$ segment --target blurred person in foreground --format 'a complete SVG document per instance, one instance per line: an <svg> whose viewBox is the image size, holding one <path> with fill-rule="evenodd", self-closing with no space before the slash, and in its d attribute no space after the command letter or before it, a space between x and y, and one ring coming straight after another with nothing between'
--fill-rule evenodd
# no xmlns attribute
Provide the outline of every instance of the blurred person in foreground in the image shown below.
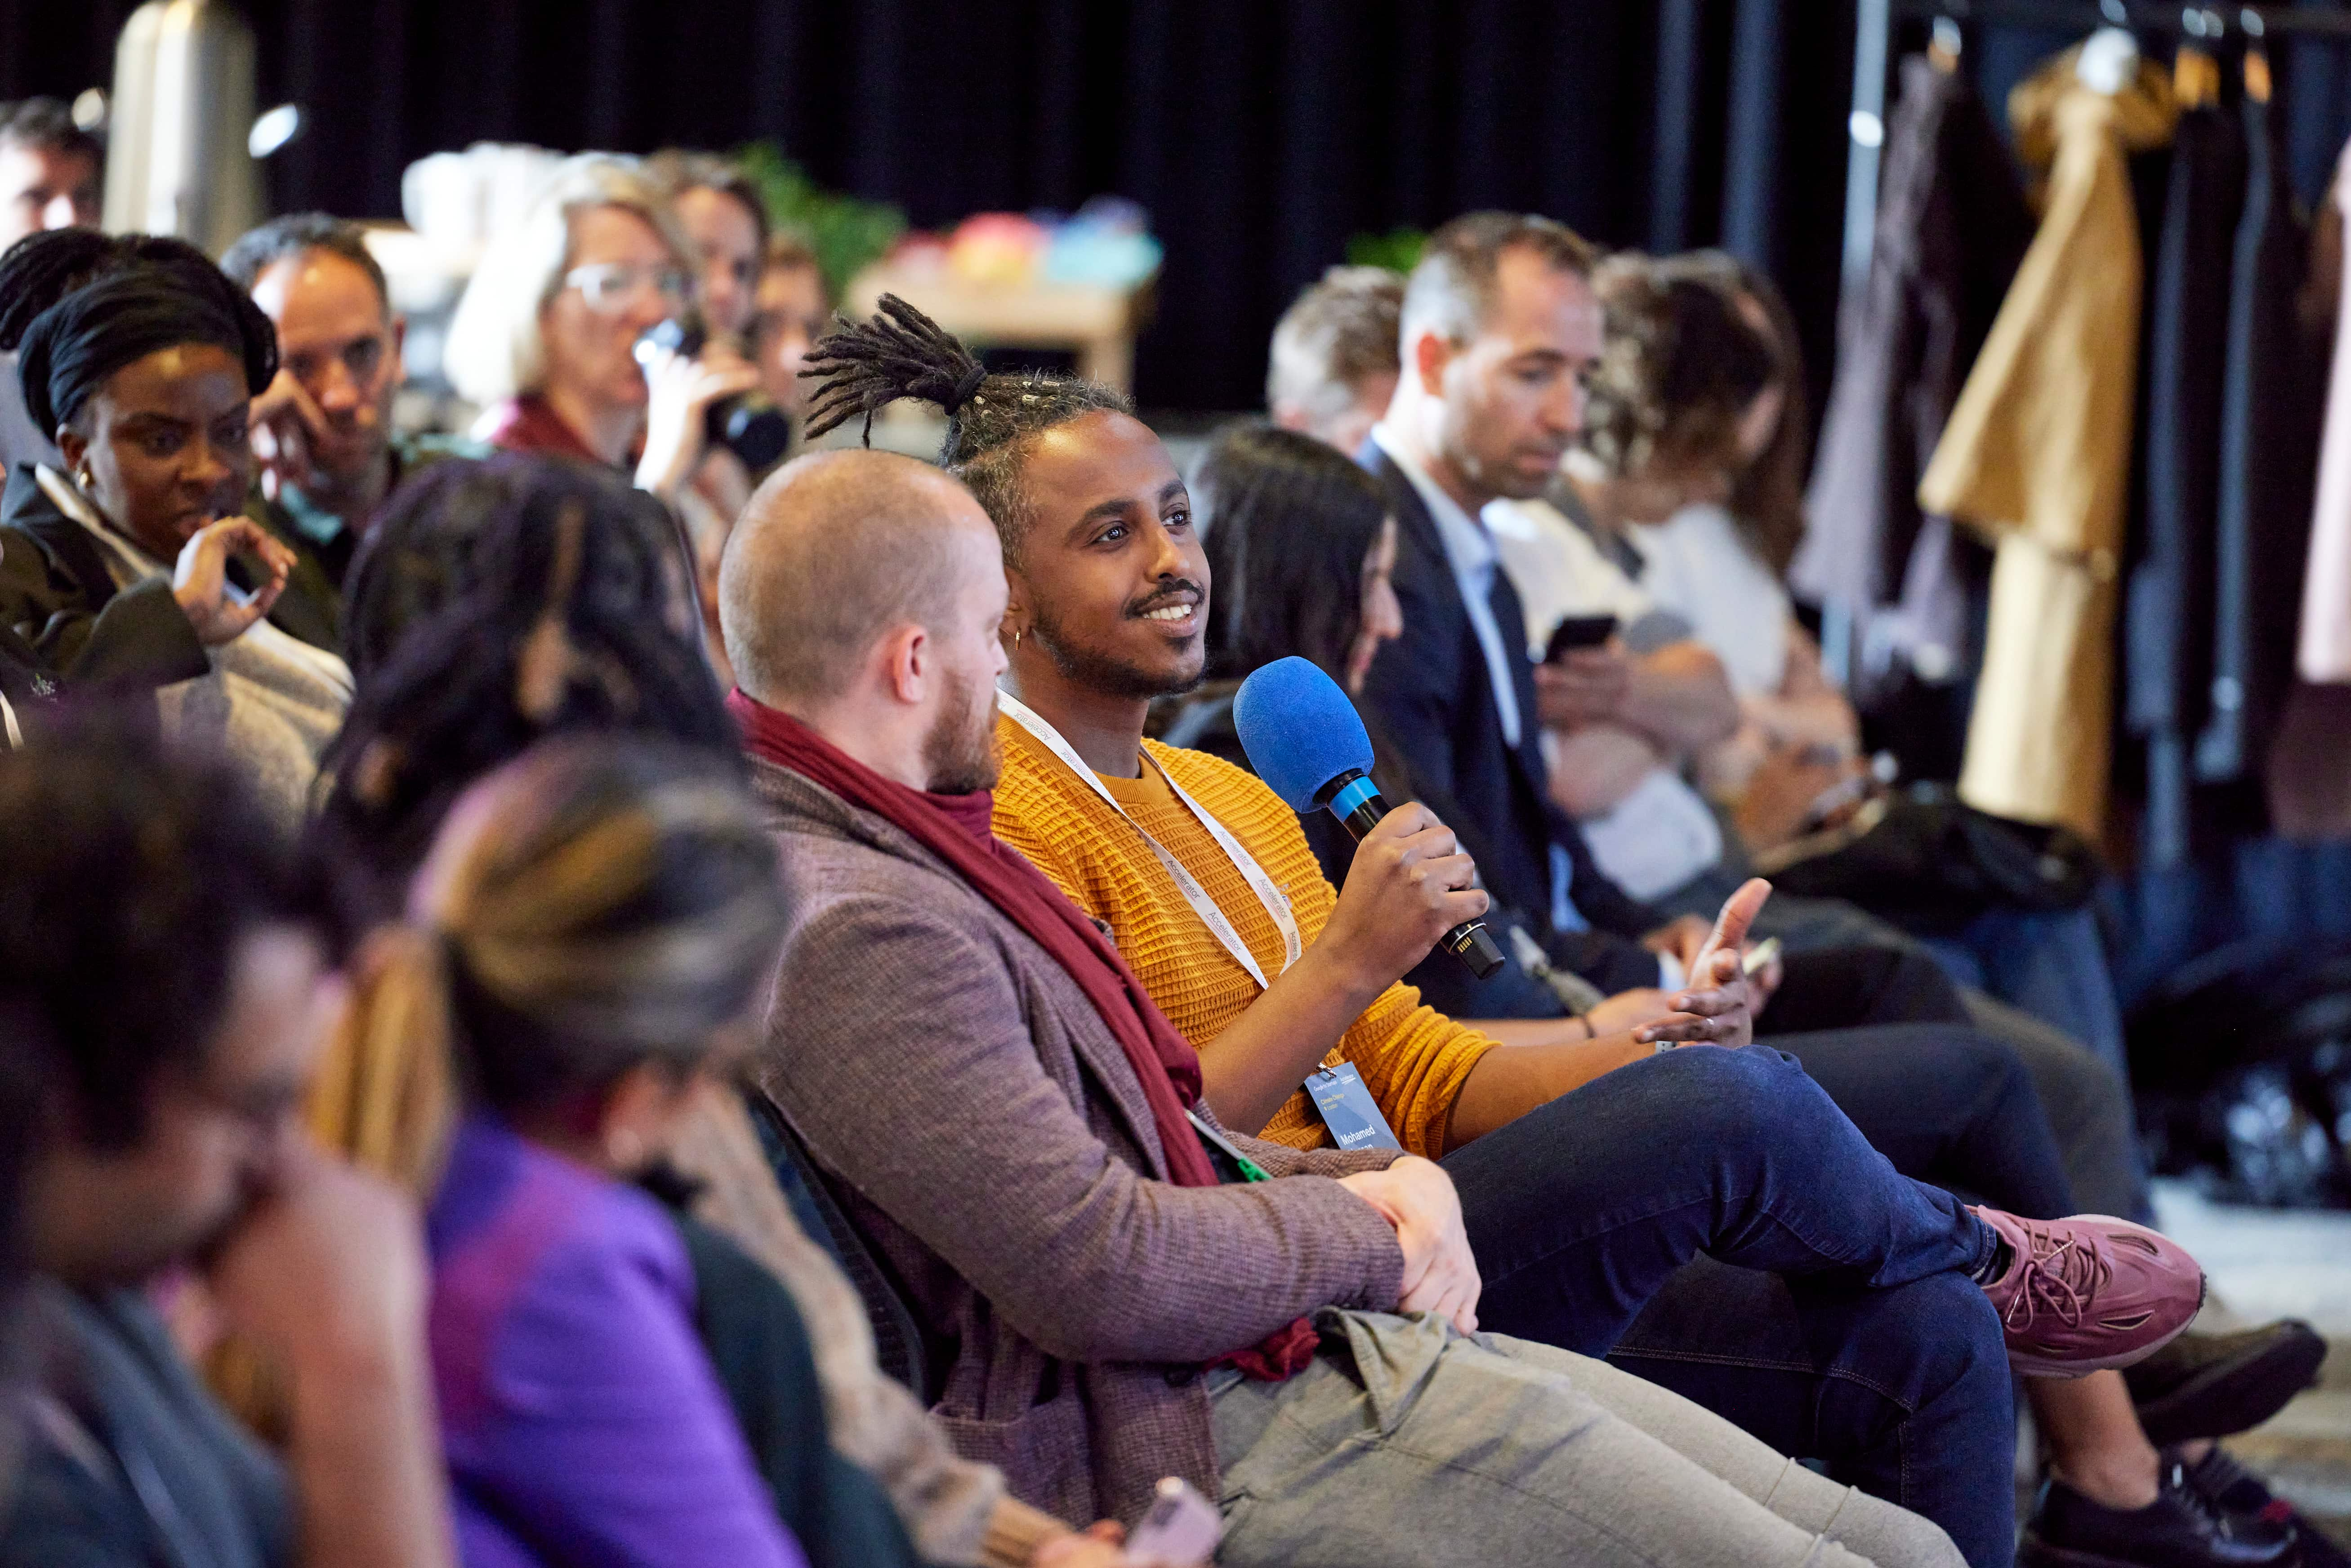
<svg viewBox="0 0 2351 1568"><path fill-rule="evenodd" d="M923 463L850 451L801 457L763 486L730 545L721 586L747 750L796 899L759 1049L758 1072L818 1162L847 1186L850 1216L914 1291L916 1312L955 1347L939 1407L966 1455L1002 1464L1016 1495L1064 1516L1133 1515L1169 1471L1226 1504L1225 1563L1583 1562L1953 1563L1949 1539L1917 1517L1830 1483L1667 1393L1561 1351L1476 1333L1479 1283L1449 1177L1432 1161L1380 1151L1304 1150L1227 1131L1201 1093L1200 1061L1097 925L990 830L1007 589L998 534L970 490ZM1039 379L958 377L921 353L897 361L920 395L946 394L965 430L1021 433L961 465L977 482L1018 487L1017 452L1055 439L1070 394ZM877 410L903 382L884 371L830 406Z"/></svg>
<svg viewBox="0 0 2351 1568"><path fill-rule="evenodd" d="M560 164L518 219L493 238L453 319L445 357L446 371L460 392L486 407L472 434L501 449L565 455L632 474L637 485L675 507L705 457L705 419L710 405L757 386L758 371L736 354L707 353L694 359L643 340L653 328L681 317L693 301L702 268L698 250L676 223L667 193L639 161L612 154L581 152Z"/></svg>
<svg viewBox="0 0 2351 1568"><path fill-rule="evenodd" d="M241 236L222 257L222 271L250 296L277 329L279 361L277 374L255 402L251 424L259 486L249 512L295 553L295 566L272 613L277 622L308 643L341 653L342 584L360 541L393 488L436 459L480 449L450 437L405 435L395 428L392 402L405 376L402 354L406 321L392 306L387 280L358 225L318 212L275 218Z"/></svg>
<svg viewBox="0 0 2351 1568"><path fill-rule="evenodd" d="M21 466L11 473L0 515L0 621L69 680L103 679L127 664L147 673L167 730L214 747L244 770L286 831L299 827L322 754L350 703L350 674L338 654L308 644L265 619L291 578L293 553L243 513L252 479L251 402L277 372L277 335L267 318L202 254L176 241L110 238L82 229L35 235L0 259L0 340L19 344L18 373L32 415L54 432L65 467ZM250 558L253 592L236 591L228 576L235 555ZM94 668L101 643L110 650L105 668Z"/></svg>
<svg viewBox="0 0 2351 1568"><path fill-rule="evenodd" d="M1306 434L1350 455L1358 449L1392 399L1398 372L1395 347L1405 289L1404 275L1378 267L1333 267L1299 296L1278 322L1271 340L1267 383L1267 412L1276 426Z"/></svg>
<svg viewBox="0 0 2351 1568"><path fill-rule="evenodd" d="M68 227L95 228L99 219L104 143L75 123L68 105L54 98L35 97L0 107L0 254L31 235ZM16 379L14 350L0 352L0 472L21 463L58 462L51 434L32 422Z"/></svg>
<svg viewBox="0 0 2351 1568"><path fill-rule="evenodd" d="M335 783L321 806L319 827L340 860L368 874L375 914L394 913L453 801L475 780L544 737L579 728L653 734L724 753L733 734L695 644L698 619L674 528L660 505L611 472L540 456L506 454L441 463L396 497L360 552L350 579L350 637L359 689L329 758Z"/></svg>
<svg viewBox="0 0 2351 1568"><path fill-rule="evenodd" d="M29 1428L30 1377L36 1348L27 1316L30 1275L24 1221L27 1175L37 1149L49 1076L56 1069L56 1052L47 1038L46 1028L23 1001L0 998L0 1500L12 1497Z"/></svg>
<svg viewBox="0 0 2351 1568"><path fill-rule="evenodd" d="M448 1062L457 1086L424 1175L433 1267L431 1335L442 1432L463 1555L471 1563L700 1564L711 1568L799 1568L805 1560L780 1521L695 1331L695 1285L683 1242L655 1201L629 1185L653 1164L700 1082L742 1047L741 1016L769 964L785 914L772 854L729 758L582 737L538 748L482 780L456 802L413 890L407 924L379 933L351 1030L400 1030L410 1051Z"/></svg>
<svg viewBox="0 0 2351 1568"><path fill-rule="evenodd" d="M504 455L442 465L400 494L369 539L351 577L350 636L360 694L337 754L343 763L318 828L340 862L364 870L374 889L350 915L356 927L398 913L405 885L456 800L473 782L548 739L590 735L688 748L739 772L738 736L695 650L691 601L667 518L650 498L612 474L543 458ZM695 1276L699 1329L778 1507L813 1563L925 1561L945 1564L1115 1563L1111 1550L1009 1497L997 1470L960 1459L913 1396L880 1373L863 1307L836 1260L796 1222L734 1086L708 1081L689 1095L659 1153L670 1175L653 1185L676 1218ZM433 1039L403 1027L399 1008L368 1009L377 1025L340 1034L313 1103L313 1127L329 1144L423 1192L436 1172L449 1075ZM377 957L363 947L360 984L370 987ZM810 1357L822 1408L805 1395Z"/></svg>
<svg viewBox="0 0 2351 1568"><path fill-rule="evenodd" d="M78 716L40 747L0 758L0 995L54 1051L25 1203L37 1321L50 1348L35 1409L37 1434L0 1530L0 1562L109 1568L203 1563L224 1568L423 1568L453 1563L425 1342L426 1266L416 1211L387 1185L326 1156L299 1129L298 1112L337 995L319 927L298 896L273 837L233 769L158 747L120 716ZM150 1296L184 1268L200 1269L222 1322L269 1347L291 1378L284 1455L265 1454L211 1401L168 1338Z"/></svg>

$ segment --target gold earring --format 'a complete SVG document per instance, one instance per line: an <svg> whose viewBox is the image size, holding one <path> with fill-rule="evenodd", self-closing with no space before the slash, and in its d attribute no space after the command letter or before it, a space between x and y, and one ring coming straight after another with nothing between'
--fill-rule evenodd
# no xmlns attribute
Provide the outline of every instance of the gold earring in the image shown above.
<svg viewBox="0 0 2351 1568"><path fill-rule="evenodd" d="M1015 646L1019 644L1025 633L1023 629L1016 628L1013 633L1012 640Z"/></svg>

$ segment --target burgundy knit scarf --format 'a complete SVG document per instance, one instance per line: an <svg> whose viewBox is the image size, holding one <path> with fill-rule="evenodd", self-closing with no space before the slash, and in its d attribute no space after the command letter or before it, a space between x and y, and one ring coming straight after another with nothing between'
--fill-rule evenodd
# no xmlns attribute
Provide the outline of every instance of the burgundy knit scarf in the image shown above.
<svg viewBox="0 0 2351 1568"><path fill-rule="evenodd" d="M1218 1179L1185 1112L1199 1101L1202 1079L1196 1051L1157 1007L1109 938L1036 867L992 833L990 792L949 796L917 790L872 770L794 717L736 691L726 698L752 755L795 773L902 829L939 857L1061 964L1087 997L1123 1048L1150 1105L1171 1182L1181 1186L1218 1186ZM1256 1346L1224 1358L1252 1377L1276 1382L1292 1375L1309 1362L1318 1339L1307 1320L1299 1319Z"/></svg>

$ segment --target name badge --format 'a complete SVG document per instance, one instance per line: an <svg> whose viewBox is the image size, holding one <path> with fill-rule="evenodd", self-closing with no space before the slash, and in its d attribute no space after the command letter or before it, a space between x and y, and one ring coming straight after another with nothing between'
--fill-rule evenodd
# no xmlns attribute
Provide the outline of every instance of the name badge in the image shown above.
<svg viewBox="0 0 2351 1568"><path fill-rule="evenodd" d="M1342 1062L1309 1075L1303 1085L1318 1108L1335 1144L1343 1150L1382 1148L1401 1151L1401 1145L1353 1063Z"/></svg>

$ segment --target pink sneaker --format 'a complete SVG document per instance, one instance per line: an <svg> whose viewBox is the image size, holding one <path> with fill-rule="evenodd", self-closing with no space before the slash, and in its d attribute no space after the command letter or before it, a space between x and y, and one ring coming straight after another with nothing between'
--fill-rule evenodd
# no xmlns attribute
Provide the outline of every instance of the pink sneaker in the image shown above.
<svg viewBox="0 0 2351 1568"><path fill-rule="evenodd" d="M2149 1228L2112 1217L2086 1214L2053 1221L2032 1221L1992 1207L1971 1210L2000 1235L2014 1255L2009 1269L1982 1288L2001 1319L2013 1370L2021 1375L2068 1377L2133 1364L2160 1348L2188 1326L2202 1304L2206 1282L2199 1266L2177 1244Z"/></svg>

